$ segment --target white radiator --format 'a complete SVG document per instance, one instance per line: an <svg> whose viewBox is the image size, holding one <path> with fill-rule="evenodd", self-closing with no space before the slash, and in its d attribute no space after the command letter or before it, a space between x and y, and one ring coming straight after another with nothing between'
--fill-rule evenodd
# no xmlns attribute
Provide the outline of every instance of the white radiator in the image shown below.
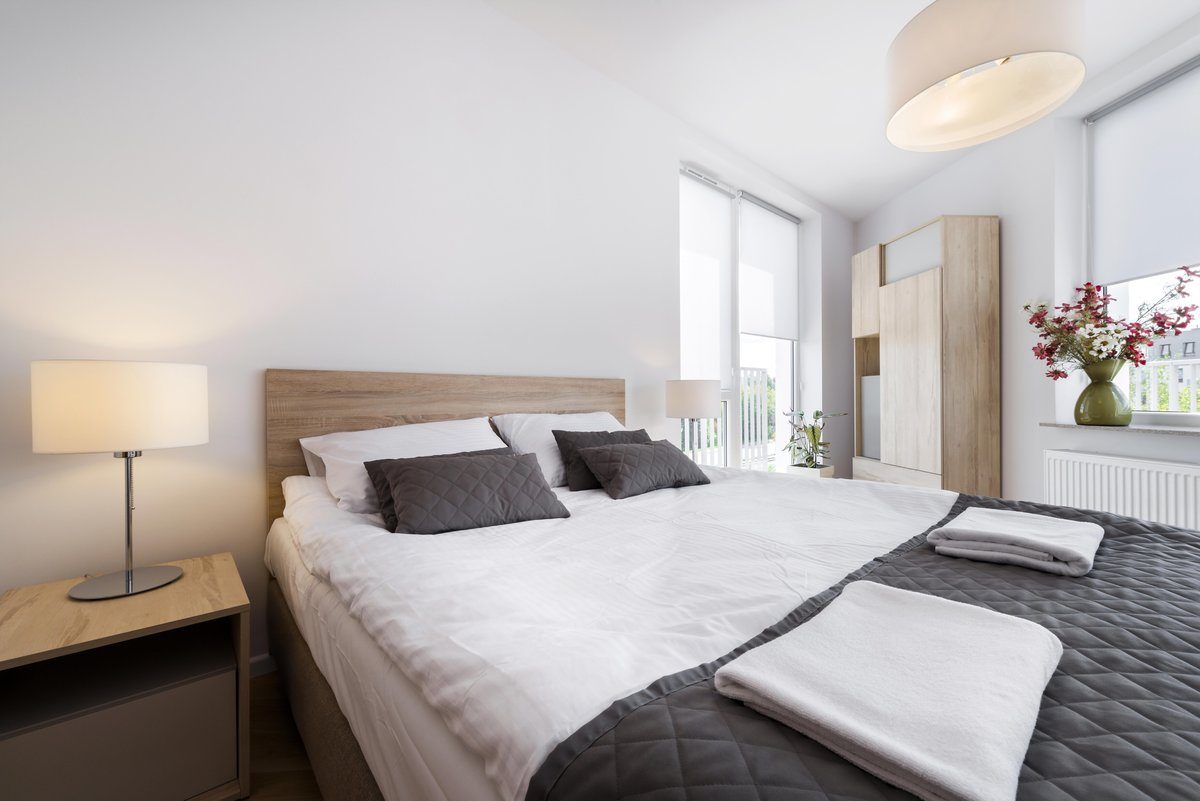
<svg viewBox="0 0 1200 801"><path fill-rule="evenodd" d="M1200 529L1200 465L1174 462L1156 461L1064 450L1044 450L1044 494L1047 503L1104 511L1190 529Z"/></svg>

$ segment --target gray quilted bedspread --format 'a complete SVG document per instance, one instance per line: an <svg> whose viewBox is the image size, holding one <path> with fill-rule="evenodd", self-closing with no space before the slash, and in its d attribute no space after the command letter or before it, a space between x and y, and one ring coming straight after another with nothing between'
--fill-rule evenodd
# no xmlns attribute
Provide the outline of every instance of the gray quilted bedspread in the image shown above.
<svg viewBox="0 0 1200 801"><path fill-rule="evenodd" d="M961 601L1034 620L1052 630L1064 643L1064 657L1046 689L1038 721L1021 774L1018 797L1024 801L1200 801L1200 534L1103 513L961 495L949 516L970 505L1016 509L1099 523L1107 530L1092 573L1082 578L1055 576L1012 566L991 565L935 555L922 535L854 572L841 584L809 600L781 622L719 660L664 678L640 693L620 700L557 747L533 778L526 801L858 801L911 798L790 729L716 693L711 680L715 670L735 656L797 626L832 600L847 580L863 579Z"/></svg>

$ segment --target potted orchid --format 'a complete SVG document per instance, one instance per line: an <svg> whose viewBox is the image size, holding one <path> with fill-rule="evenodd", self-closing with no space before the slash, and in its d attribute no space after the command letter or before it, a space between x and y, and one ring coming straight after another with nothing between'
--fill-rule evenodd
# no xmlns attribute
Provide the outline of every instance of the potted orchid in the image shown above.
<svg viewBox="0 0 1200 801"><path fill-rule="evenodd" d="M1154 303L1141 305L1137 319L1115 319L1107 311L1114 298L1104 288L1089 282L1076 289L1077 299L1051 308L1044 304L1025 304L1024 309L1029 315L1029 322L1038 332L1039 341L1032 349L1034 355L1047 366L1046 376L1056 380L1067 377L1070 370L1082 369L1092 381L1079 396L1074 412L1076 424L1083 425L1127 426L1132 420L1132 410L1129 401L1113 380L1128 361L1140 366L1146 363L1145 349L1167 334L1178 334L1190 326L1197 309L1197 305L1178 305L1168 310L1167 305L1188 295L1187 287L1192 280L1200 277L1199 265L1183 266L1174 286Z"/></svg>

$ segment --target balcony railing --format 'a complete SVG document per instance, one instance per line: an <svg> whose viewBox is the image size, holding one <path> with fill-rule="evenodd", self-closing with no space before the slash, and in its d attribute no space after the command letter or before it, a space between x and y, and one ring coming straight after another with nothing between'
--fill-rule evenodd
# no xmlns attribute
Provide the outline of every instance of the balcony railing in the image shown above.
<svg viewBox="0 0 1200 801"><path fill-rule="evenodd" d="M741 459L743 468L766 470L773 456L769 434L770 416L775 411L769 408L769 375L766 370L758 368L740 368L741 436Z"/></svg>
<svg viewBox="0 0 1200 801"><path fill-rule="evenodd" d="M738 395L740 418L740 434L741 466L745 468L767 470L775 455L770 435L770 416L776 412L770 405L770 384L768 371L757 368L741 368ZM712 419L680 420L679 445L697 464L709 466L728 466L728 441L726 429L728 422L728 402L722 401L722 417Z"/></svg>
<svg viewBox="0 0 1200 801"><path fill-rule="evenodd" d="M1127 388L1134 409L1140 411L1200 412L1200 358L1179 358L1150 361L1143 367L1131 366L1128 371L1129 379Z"/></svg>
<svg viewBox="0 0 1200 801"><path fill-rule="evenodd" d="M727 466L726 449L727 442L725 426L726 414L726 404L722 401L722 416L717 418L694 420L681 420L680 441L681 449L686 453L698 464L708 466Z"/></svg>

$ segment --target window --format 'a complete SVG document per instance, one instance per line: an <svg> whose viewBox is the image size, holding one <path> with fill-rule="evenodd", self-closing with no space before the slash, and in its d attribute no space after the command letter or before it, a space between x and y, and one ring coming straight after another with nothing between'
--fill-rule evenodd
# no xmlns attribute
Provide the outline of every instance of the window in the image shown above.
<svg viewBox="0 0 1200 801"><path fill-rule="evenodd" d="M1118 379L1119 385L1126 388L1135 412L1153 412L1200 413L1200 360L1196 354L1196 343L1200 341L1200 320L1196 320L1191 328L1179 334L1159 339L1145 350L1147 362L1143 367L1127 366ZM1112 305L1112 314L1117 317L1137 319L1143 309L1153 304L1165 295L1175 283L1175 271L1110 285L1107 290L1116 298Z"/></svg>
<svg viewBox="0 0 1200 801"><path fill-rule="evenodd" d="M1175 268L1200 262L1200 225L1196 225L1200 198L1200 154L1195 133L1200 127L1200 66L1199 57L1116 100L1087 117L1090 148L1090 272L1093 282L1103 284L1116 299L1113 316L1137 318L1140 309L1162 297L1173 283ZM1135 412L1200 414L1200 360L1196 359L1200 329L1195 327L1180 334L1160 339L1146 349L1147 365L1127 368L1118 380L1128 390Z"/></svg>
<svg viewBox="0 0 1200 801"><path fill-rule="evenodd" d="M753 469L774 470L782 462L789 431L787 414L796 405L796 343L799 333L799 268L800 246L798 220L760 200L685 172L680 177L680 310L681 378L721 379L727 414L719 421L681 422L680 445L702 464L736 464Z"/></svg>
<svg viewBox="0 0 1200 801"><path fill-rule="evenodd" d="M795 377L795 342L799 335L798 296L799 234L796 222L759 205L743 200L739 203L738 313L742 466L773 471L789 438L788 413L793 409Z"/></svg>
<svg viewBox="0 0 1200 801"><path fill-rule="evenodd" d="M740 368L741 462L744 467L774 471L782 464L780 460L790 436L788 412L795 408L794 376L795 344L793 340L745 334L740 334Z"/></svg>

